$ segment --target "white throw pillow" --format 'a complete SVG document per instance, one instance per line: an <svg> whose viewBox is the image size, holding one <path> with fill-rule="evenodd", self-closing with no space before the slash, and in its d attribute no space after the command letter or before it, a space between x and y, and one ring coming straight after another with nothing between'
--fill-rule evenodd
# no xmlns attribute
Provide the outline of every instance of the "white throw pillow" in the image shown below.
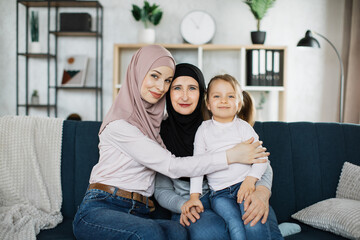
<svg viewBox="0 0 360 240"><path fill-rule="evenodd" d="M355 165L348 162L345 162L342 169L339 182L337 187L336 198L343 198L356 200L360 201L360 166Z"/></svg>
<svg viewBox="0 0 360 240"><path fill-rule="evenodd" d="M331 198L317 203L305 208L298 212L292 215L293 218L304 223L319 229L331 232L342 236L347 238L360 240L360 201L353 200L349 199Z"/></svg>

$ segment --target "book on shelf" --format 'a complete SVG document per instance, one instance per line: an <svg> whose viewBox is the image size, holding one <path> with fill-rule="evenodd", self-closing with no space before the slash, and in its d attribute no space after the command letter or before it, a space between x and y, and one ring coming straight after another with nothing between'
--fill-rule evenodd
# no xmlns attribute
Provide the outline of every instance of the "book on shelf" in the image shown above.
<svg viewBox="0 0 360 240"><path fill-rule="evenodd" d="M261 86L265 86L266 84L266 50L264 49L260 49L259 52L259 85Z"/></svg>
<svg viewBox="0 0 360 240"><path fill-rule="evenodd" d="M278 51L274 51L273 54L273 86L281 86L280 71L280 52Z"/></svg>
<svg viewBox="0 0 360 240"><path fill-rule="evenodd" d="M250 86L259 86L259 50L257 49L253 49L255 50L251 50L247 51L247 85Z"/></svg>
<svg viewBox="0 0 360 240"><path fill-rule="evenodd" d="M266 50L266 84L264 85L268 86L272 86L273 84L273 51L271 50Z"/></svg>

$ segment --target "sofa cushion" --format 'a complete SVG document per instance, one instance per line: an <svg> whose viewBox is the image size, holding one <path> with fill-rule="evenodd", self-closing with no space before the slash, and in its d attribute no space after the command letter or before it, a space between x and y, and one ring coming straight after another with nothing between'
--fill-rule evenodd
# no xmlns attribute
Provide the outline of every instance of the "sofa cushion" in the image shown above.
<svg viewBox="0 0 360 240"><path fill-rule="evenodd" d="M301 232L293 235L288 236L283 239L287 240L346 240L347 238L334 234L333 233L321 230L302 223L293 219L292 218L292 222L297 223L301 228Z"/></svg>
<svg viewBox="0 0 360 240"><path fill-rule="evenodd" d="M338 186L337 187L336 197L339 198L343 198L356 200L360 201L360 166L357 166L348 162L345 162L343 167L342 170Z"/></svg>
<svg viewBox="0 0 360 240"><path fill-rule="evenodd" d="M83 198L88 185L90 175L92 168L98 161L99 156L98 147L99 142L98 133L101 123L102 122L87 122L71 121L64 121L63 128L62 155L62 163L61 163L63 200L62 209L62 213L65 218L73 218L76 212L77 208L80 204Z"/></svg>
<svg viewBox="0 0 360 240"><path fill-rule="evenodd" d="M293 218L317 228L327 231L329 231L347 238L356 239L360 239L360 201L348 199L332 198L317 203L306 208L292 215Z"/></svg>
<svg viewBox="0 0 360 240"><path fill-rule="evenodd" d="M326 199L335 197L338 181L343 163L347 160L355 164L360 165L360 156L357 152L360 135L360 126L352 124L326 123L296 122L292 123L278 122L256 122L254 128L270 153L271 165L274 171L272 194L270 202L278 217L279 223L291 221L291 215L300 210L306 207Z"/></svg>

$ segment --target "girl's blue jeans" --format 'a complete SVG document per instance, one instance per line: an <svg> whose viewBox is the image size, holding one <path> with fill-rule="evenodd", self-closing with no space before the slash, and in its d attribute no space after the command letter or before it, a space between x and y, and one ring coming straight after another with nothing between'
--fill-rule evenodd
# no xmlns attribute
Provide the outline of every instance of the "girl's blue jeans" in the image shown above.
<svg viewBox="0 0 360 240"><path fill-rule="evenodd" d="M73 229L75 237L79 240L84 239L138 239L136 240L145 239L163 240L170 239L187 239L187 233L186 229L176 222L170 220L152 219L149 218L150 208L145 204L137 202L133 200L116 196L116 191L112 194L96 189L92 189L87 191L85 196L75 216L73 223Z"/></svg>
<svg viewBox="0 0 360 240"><path fill-rule="evenodd" d="M209 197L210 191L200 198L204 208L204 212L200 213L200 218L194 223L190 222L190 226L185 227L187 228L189 235L189 239L194 240L229 240L230 238L224 220L211 209ZM180 214L173 213L172 220L179 222L180 220Z"/></svg>
<svg viewBox="0 0 360 240"><path fill-rule="evenodd" d="M254 226L251 227L250 224L244 225L242 218L242 215L245 213L244 208L244 200L241 204L237 203L237 193L241 185L241 182L224 189L217 191L211 191L210 197L211 205L214 211L224 219L228 228L231 239L235 240L244 240L248 239L255 240L257 239L262 240L270 240L271 238L270 229L268 221L263 225L260 221Z"/></svg>

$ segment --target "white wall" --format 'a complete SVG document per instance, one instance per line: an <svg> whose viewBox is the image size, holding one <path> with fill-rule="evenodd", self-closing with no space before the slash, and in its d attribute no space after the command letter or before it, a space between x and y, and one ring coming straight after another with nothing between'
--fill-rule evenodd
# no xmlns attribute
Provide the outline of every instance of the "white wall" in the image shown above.
<svg viewBox="0 0 360 240"><path fill-rule="evenodd" d="M287 72L287 121L336 121L338 116L339 82L339 64L335 53L325 41L318 37L322 49L302 49L296 48L297 41L304 36L307 29L311 29L323 34L331 40L339 51L342 51L345 0L278 0L262 22L262 30L267 31L266 45L288 45ZM160 0L156 1L162 8L164 13L162 21L156 28L158 43L183 43L179 31L179 25L183 16L188 12L195 9L201 9L207 11L216 19L217 31L213 43L218 44L251 44L250 32L256 29L256 23L247 6L240 0L228 0L224 1L216 0L189 0L175 1ZM132 2L142 6L142 0L131 1L101 0L104 10L104 72L103 77L104 115L112 103L113 43L137 43L137 30L141 27L141 23L135 21L130 12ZM15 43L16 37L16 6L15 1L0 0L0 105L0 116L16 113L15 82L16 47ZM84 120L95 120L93 106L95 102L92 92L62 91L59 97L59 117L66 118L69 113L74 112L80 113ZM67 54L76 53L88 53L93 58L91 49L94 45L94 39L80 38L71 39L59 38L59 64ZM43 60L31 60L31 67L36 66L36 71L29 72L32 83L30 90L39 88L41 100L46 99L44 84L42 76L46 73L46 66ZM42 28L46 28L46 13L40 12L40 19L43 24ZM91 83L94 79L91 70L87 81ZM62 74L59 69L59 79ZM81 12L83 9L74 9ZM22 22L25 17L21 15Z"/></svg>

